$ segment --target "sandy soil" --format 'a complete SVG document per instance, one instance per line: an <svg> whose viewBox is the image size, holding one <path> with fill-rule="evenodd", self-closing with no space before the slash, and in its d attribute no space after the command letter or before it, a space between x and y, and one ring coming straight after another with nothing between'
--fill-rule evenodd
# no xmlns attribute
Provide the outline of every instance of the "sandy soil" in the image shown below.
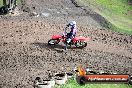
<svg viewBox="0 0 132 88"><path fill-rule="evenodd" d="M46 80L49 72L55 73L56 72L72 71L73 68L81 64L88 66L96 70L103 70L107 72L114 72L128 74L132 74L132 36L125 35L118 33L113 32L110 30L104 29L101 24L105 23L105 19L100 16L89 9L85 9L82 7L77 7L69 0L26 0L25 5L29 7L30 9L29 13L24 13L19 16L1 16L0 21L0 79L0 88L33 88L33 81L35 77L39 76ZM81 35L86 37L90 37L92 39L88 43L87 47L83 49L70 49L66 52L62 52L63 48L61 44L55 47L51 47L47 45L47 41L51 38L52 35L62 33L66 23L71 20L76 20L78 27L78 32L77 36ZM39 17L30 16L30 12L37 12L39 15Z"/></svg>

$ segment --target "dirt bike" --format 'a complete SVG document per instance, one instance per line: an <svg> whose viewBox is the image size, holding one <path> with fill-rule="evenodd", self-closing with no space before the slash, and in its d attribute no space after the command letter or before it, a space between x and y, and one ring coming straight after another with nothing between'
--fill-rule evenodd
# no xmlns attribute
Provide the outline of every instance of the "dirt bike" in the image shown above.
<svg viewBox="0 0 132 88"><path fill-rule="evenodd" d="M51 39L48 41L48 45L56 45L60 43L61 42L63 42L65 45L65 49L67 49L67 45L71 45L69 46L74 45L77 47L75 48L83 48L87 46L87 42L85 42L90 40L90 38L86 38L81 36L80 37L76 37L72 38L71 42L69 43L67 43L67 38L68 40L67 35L63 34L64 35L53 35Z"/></svg>

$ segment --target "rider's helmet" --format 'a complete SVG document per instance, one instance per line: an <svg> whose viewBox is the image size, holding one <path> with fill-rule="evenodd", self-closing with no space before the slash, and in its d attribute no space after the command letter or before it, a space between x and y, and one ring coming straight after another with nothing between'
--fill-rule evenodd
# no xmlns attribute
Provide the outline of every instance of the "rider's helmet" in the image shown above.
<svg viewBox="0 0 132 88"><path fill-rule="evenodd" d="M69 24L69 26L73 26L77 24L76 23L75 21L71 21Z"/></svg>

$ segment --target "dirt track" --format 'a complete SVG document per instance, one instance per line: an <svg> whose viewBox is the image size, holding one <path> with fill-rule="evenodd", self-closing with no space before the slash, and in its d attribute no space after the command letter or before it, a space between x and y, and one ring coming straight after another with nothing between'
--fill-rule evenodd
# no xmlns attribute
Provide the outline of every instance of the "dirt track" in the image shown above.
<svg viewBox="0 0 132 88"><path fill-rule="evenodd" d="M95 13L90 10L87 11L72 4L70 0L26 0L26 5L28 5L31 10L37 12L40 16L36 18L34 17L30 17L28 13L24 13L20 16L12 17L2 16L0 20L0 77L0 88L32 88L33 80L37 75L44 78L48 76L49 71L53 72L52 73L60 71L68 71L81 64L87 65L95 70L103 70L107 72L112 72L132 74L132 36L129 36L113 32L102 28L101 23L106 21L100 17L98 18L99 15ZM57 34L62 32L65 25L69 20L73 20L77 21L78 25L78 32L77 36L81 35L86 37L90 37L92 39L88 42L88 46L84 49L68 49L68 53L62 52L63 47L59 45L55 47L51 47L47 46L47 42L53 34ZM32 9L33 6L36 9Z"/></svg>

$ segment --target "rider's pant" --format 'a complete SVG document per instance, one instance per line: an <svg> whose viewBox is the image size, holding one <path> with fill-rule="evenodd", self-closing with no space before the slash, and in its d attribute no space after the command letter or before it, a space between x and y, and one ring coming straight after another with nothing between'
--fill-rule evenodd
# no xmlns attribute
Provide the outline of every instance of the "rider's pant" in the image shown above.
<svg viewBox="0 0 132 88"><path fill-rule="evenodd" d="M71 42L72 38L76 36L72 34L74 33L67 33L67 39L68 43Z"/></svg>

